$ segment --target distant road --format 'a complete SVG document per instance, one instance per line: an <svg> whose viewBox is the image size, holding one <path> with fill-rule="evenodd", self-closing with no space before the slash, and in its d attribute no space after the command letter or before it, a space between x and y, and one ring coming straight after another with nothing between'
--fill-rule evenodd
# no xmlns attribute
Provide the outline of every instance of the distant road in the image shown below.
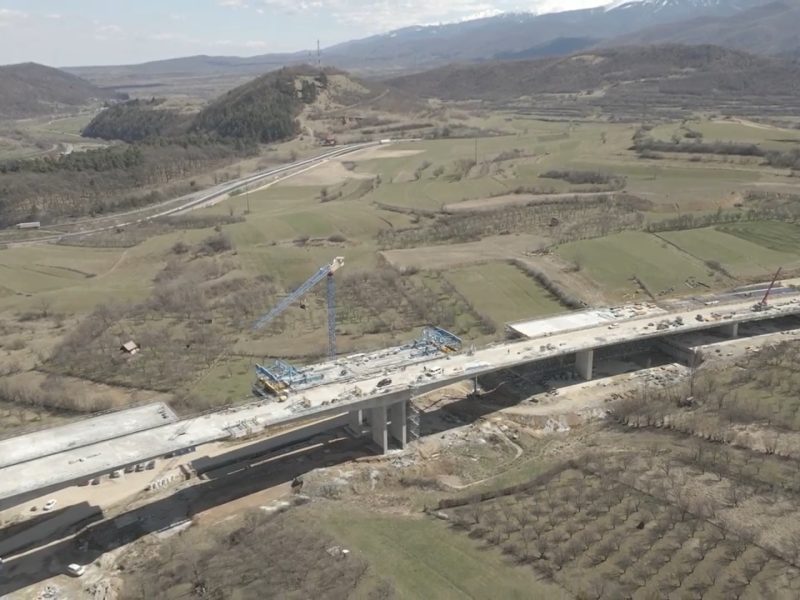
<svg viewBox="0 0 800 600"><path fill-rule="evenodd" d="M79 224L114 220L109 224L82 230L48 235L36 238L4 243L8 247L21 247L54 242L73 237L86 235L138 224L159 218L212 205L214 201L237 190L282 174L291 175L291 171L300 168L310 169L331 159L370 147L380 145L380 141L342 146L317 156L263 171L215 186L205 191L188 195L161 203L160 206L173 205L163 210L121 222L115 220L122 217L133 217L151 211L160 205L146 207L117 214L49 226L50 228L71 226Z"/></svg>

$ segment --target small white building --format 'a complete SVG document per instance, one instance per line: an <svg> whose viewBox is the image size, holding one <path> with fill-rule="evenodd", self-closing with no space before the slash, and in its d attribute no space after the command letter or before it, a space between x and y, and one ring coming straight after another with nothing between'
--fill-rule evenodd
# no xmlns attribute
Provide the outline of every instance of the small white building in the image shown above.
<svg viewBox="0 0 800 600"><path fill-rule="evenodd" d="M30 222L26 222L18 223L16 226L17 229L39 229L41 225L39 221L34 221Z"/></svg>
<svg viewBox="0 0 800 600"><path fill-rule="evenodd" d="M140 350L140 346L134 341L129 341L125 343L120 347L121 351L128 354L133 355L137 354Z"/></svg>

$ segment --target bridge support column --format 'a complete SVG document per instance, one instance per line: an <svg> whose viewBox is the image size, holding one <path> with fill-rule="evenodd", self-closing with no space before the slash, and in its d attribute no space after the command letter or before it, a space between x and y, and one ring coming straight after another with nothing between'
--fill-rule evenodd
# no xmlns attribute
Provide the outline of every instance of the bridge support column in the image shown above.
<svg viewBox="0 0 800 600"><path fill-rule="evenodd" d="M400 448L403 449L406 447L407 439L407 401L403 400L394 404L389 407L389 432L394 440L398 443Z"/></svg>
<svg viewBox="0 0 800 600"><path fill-rule="evenodd" d="M347 423L346 427L352 435L358 437L363 433L364 420L364 415L362 410L355 410L347 414Z"/></svg>
<svg viewBox="0 0 800 600"><path fill-rule="evenodd" d="M722 332L724 336L731 338L737 338L738 336L739 322L729 323L722 326Z"/></svg>
<svg viewBox="0 0 800 600"><path fill-rule="evenodd" d="M380 447L383 453L386 453L389 447L388 442L387 415L387 408L384 406L378 406L369 409L368 417L373 441Z"/></svg>
<svg viewBox="0 0 800 600"><path fill-rule="evenodd" d="M593 365L593 350L588 350L584 351L576 352L576 369L579 376L586 381L590 381L592 379Z"/></svg>

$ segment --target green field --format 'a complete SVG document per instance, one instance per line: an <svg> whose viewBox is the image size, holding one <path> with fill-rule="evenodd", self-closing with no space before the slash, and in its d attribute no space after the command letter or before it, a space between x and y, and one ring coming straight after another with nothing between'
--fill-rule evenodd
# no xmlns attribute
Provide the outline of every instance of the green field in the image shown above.
<svg viewBox="0 0 800 600"><path fill-rule="evenodd" d="M152 279L167 262L171 246L180 239L192 244L214 233L211 229L174 232L151 238L137 246L128 249L43 245L0 250L0 311L22 311L39 302L48 302L53 310L73 314L90 312L98 303L114 301L135 301L145 299L152 288Z"/></svg>
<svg viewBox="0 0 800 600"><path fill-rule="evenodd" d="M621 298L626 297L638 287L630 280L633 275L639 277L651 292L657 295L666 290L677 295L697 290L694 282L719 288L732 286L736 282L724 274L747 280L768 280L778 266L790 270L800 266L800 228L792 224L772 222L755 222L653 234L638 232L628 232L595 239L565 244L556 249L559 255L581 266L590 277L605 289ZM718 263L724 271L713 268L713 263Z"/></svg>
<svg viewBox="0 0 800 600"><path fill-rule="evenodd" d="M791 246L791 233L798 234L797 230L782 232L790 235L785 243L771 223L749 223L718 228L707 228L658 234L660 237L674 244L690 255L704 262L716 261L735 277L759 277L768 279L778 266L790 267L800 264L800 245ZM784 251L778 251L770 248L766 243L783 244ZM793 227L787 224L777 223L779 231ZM742 235L733 235L727 231L737 231Z"/></svg>
<svg viewBox="0 0 800 600"><path fill-rule="evenodd" d="M697 120L699 121L689 121L684 129L675 124L660 125L652 130L651 134L659 139L670 139L673 134L681 137L689 130L703 133L703 141L709 142L734 140L745 143L755 143L771 149L789 149L794 144L800 143L800 132L793 129L787 129L743 121Z"/></svg>
<svg viewBox="0 0 800 600"><path fill-rule="evenodd" d="M74 150L91 147L107 145L106 141L81 138L80 133L94 115L93 111L80 115L52 119L45 117L15 121L0 122L0 160L19 159L29 158L50 153L64 147L58 145L71 144Z"/></svg>
<svg viewBox="0 0 800 600"><path fill-rule="evenodd" d="M699 260L692 257L651 234L638 232L627 232L596 239L569 243L556 248L559 255L577 264L587 275L612 294L621 298L632 297L639 289L631 277L636 276L656 295L663 293L679 294L691 292L693 288L686 284L689 278L711 285L719 282L717 277Z"/></svg>
<svg viewBox="0 0 800 600"><path fill-rule="evenodd" d="M766 222L752 222L718 226L717 229L724 232L778 252L787 253L795 256L800 254L800 226L795 224L773 221Z"/></svg>
<svg viewBox="0 0 800 600"><path fill-rule="evenodd" d="M366 558L375 574L392 582L399 598L427 600L434 599L440 600L470 598L526 599L537 598L556 600L569 597L560 587L539 580L530 568L515 565L493 550L483 550L466 536L452 532L444 523L427 519L391 517L347 510L327 513L322 524L330 533Z"/></svg>
<svg viewBox="0 0 800 600"><path fill-rule="evenodd" d="M505 263L489 263L447 271L445 277L461 294L468 298L479 313L487 315L499 328L506 323L522 319L548 315L564 311L564 307L538 283L515 266Z"/></svg>

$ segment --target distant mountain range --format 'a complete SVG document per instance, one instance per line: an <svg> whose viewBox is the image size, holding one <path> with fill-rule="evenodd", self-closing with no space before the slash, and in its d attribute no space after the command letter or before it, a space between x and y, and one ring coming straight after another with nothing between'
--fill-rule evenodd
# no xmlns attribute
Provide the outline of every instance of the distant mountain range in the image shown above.
<svg viewBox="0 0 800 600"><path fill-rule="evenodd" d="M666 42L713 43L758 53L795 53L800 47L796 31L800 30L800 1L788 0L771 3L766 0L634 0L616 3L603 7L546 14L514 13L445 25L409 27L332 46L323 50L323 63L356 72L381 76L420 71L452 63L478 62L501 59L522 59L564 55L593 46ZM312 61L312 53L305 51L291 54L270 54L246 58L234 57L195 56L120 67L78 67L65 70L90 80L110 84L122 78L154 79L168 75L259 74L280 66ZM772 28L779 33L772 36Z"/></svg>
<svg viewBox="0 0 800 600"><path fill-rule="evenodd" d="M60 70L34 63L25 63L0 67L0 118L22 118L61 112L83 106L93 100L103 100L118 97L116 93L106 89L102 89L78 77Z"/></svg>
<svg viewBox="0 0 800 600"><path fill-rule="evenodd" d="M785 0L757 6L728 16L708 16L692 20L658 25L607 41L603 45L667 43L696 44L713 44L760 54L800 55L800 3L795 0Z"/></svg>
<svg viewBox="0 0 800 600"><path fill-rule="evenodd" d="M399 90L425 98L438 98L446 100L466 100L470 99L509 100L529 95L547 93L569 94L602 92L601 96L642 97L642 93L654 93L666 101L668 97L692 96L710 98L717 96L734 97L757 96L763 97L794 96L800 93L800 66L792 60L759 56L715 46L651 45L639 47L632 46L584 51L571 56L534 60L500 61L489 63L452 65L388 80L387 84Z"/></svg>
<svg viewBox="0 0 800 600"><path fill-rule="evenodd" d="M410 27L325 48L322 63L357 73L394 77L392 84L410 94L446 98L472 98L553 91L576 91L631 82L651 68L660 78L678 65L691 63L688 73L675 72L668 76L703 93L730 87L758 92L740 77L746 72L752 81L777 83L780 89L791 89L790 82L779 81L778 73L795 76L791 63L764 58L762 63L749 54L726 54L710 45L793 60L800 58L800 0L637 0L617 2L604 7L539 15L516 13L445 25ZM18 65L0 68L0 116L27 116L52 112L53 107L84 105L89 98L112 98L112 87L157 87L165 81L187 81L207 77L238 83L282 66L314 61L310 52L248 57L195 56L125 66L69 68L64 72L37 65ZM597 57L597 64L554 59L578 53ZM698 73L713 73L708 85L696 79ZM676 44L703 46L695 51L674 49ZM617 50L626 46L637 47L631 52ZM641 47L662 44L650 50Z"/></svg>

